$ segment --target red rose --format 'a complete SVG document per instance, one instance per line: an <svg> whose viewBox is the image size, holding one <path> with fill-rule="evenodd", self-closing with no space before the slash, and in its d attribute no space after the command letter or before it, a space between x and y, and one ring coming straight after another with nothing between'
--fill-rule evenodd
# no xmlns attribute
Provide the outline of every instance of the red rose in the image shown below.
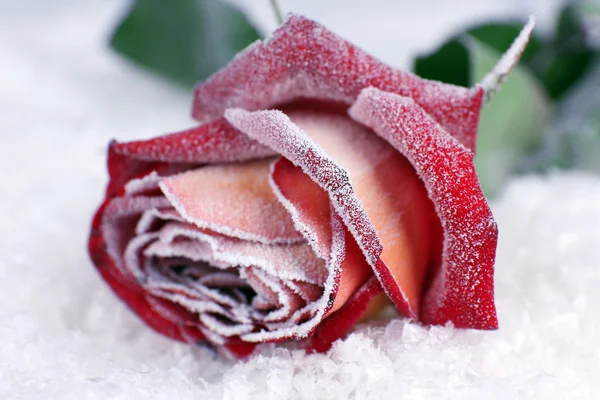
<svg viewBox="0 0 600 400"><path fill-rule="evenodd" d="M88 249L98 270L115 292L152 328L174 339L222 345L239 357L249 354L257 343L301 338L309 349L324 350L348 331L383 292L403 315L426 324L453 322L456 327L487 329L497 328L493 283L493 269L498 231L474 170L473 153L484 88L468 89L425 80L385 65L311 20L293 15L271 37L248 48L196 90L192 115L202 124L189 130L139 142L111 143L108 155L109 182L106 198L95 216Z"/></svg>

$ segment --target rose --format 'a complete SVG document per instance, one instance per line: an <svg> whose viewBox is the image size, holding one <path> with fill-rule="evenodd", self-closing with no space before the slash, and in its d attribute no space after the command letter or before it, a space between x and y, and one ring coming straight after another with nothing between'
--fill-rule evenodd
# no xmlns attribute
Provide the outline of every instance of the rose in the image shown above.
<svg viewBox="0 0 600 400"><path fill-rule="evenodd" d="M497 229L473 167L473 152L484 88L468 89L426 80L388 67L314 22L300 16L293 16L267 40L248 48L196 90L193 114L201 125L190 130L137 142L110 144L108 156L109 182L106 197L94 220L88 249L98 270L115 292L152 328L174 339L222 345L237 356L249 355L257 343L301 338L309 349L324 350L350 330L369 308L377 308L383 292L403 315L426 324L443 324L450 321L457 327L491 329L498 327L493 297L493 269L497 237Z"/></svg>

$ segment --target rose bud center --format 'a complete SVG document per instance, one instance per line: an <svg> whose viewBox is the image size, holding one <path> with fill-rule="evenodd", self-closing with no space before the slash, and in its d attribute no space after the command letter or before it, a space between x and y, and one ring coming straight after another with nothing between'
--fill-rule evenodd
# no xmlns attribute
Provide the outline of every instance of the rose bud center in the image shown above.
<svg viewBox="0 0 600 400"><path fill-rule="evenodd" d="M245 341L260 342L290 337L304 338L326 317L340 308L353 293L372 276L373 272L324 191L301 170L281 156L237 163L208 165L167 176L154 174L128 182L125 196L114 199L105 212L108 252L123 260L121 267L136 278L148 294L182 306L196 315L205 335L213 342L222 343L229 338L238 337ZM421 181L407 160L386 142L344 114L295 108L286 112L292 122L305 131L309 138L349 173L351 183L383 246L381 257L406 295L413 315L418 315L419 304L430 267L438 256L441 241L439 221Z"/></svg>

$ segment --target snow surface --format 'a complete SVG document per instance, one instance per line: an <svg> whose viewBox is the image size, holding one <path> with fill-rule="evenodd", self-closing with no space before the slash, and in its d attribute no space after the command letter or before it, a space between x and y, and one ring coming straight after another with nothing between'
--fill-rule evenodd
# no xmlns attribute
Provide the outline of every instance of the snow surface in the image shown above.
<svg viewBox="0 0 600 400"><path fill-rule="evenodd" d="M500 330L494 332L458 331L451 328L425 328L399 320L362 326L325 355L309 355L268 344L246 363L214 358L210 350L174 343L148 329L120 303L96 274L85 250L90 219L106 185L105 152L109 138L132 139L190 127L191 93L182 93L144 73L138 71L102 47L102 39L122 9L123 1L28 0L0 3L0 177L2 184L0 215L0 399L78 399L329 398L457 398L541 398L594 398L600 390L600 251L600 178L574 173L516 179L492 206L501 232L496 275Z"/></svg>

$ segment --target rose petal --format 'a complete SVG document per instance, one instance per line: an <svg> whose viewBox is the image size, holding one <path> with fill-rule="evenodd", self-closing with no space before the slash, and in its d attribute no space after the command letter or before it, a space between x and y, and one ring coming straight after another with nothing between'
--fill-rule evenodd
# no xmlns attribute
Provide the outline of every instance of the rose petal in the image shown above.
<svg viewBox="0 0 600 400"><path fill-rule="evenodd" d="M108 152L108 165L110 181L107 191L108 196L118 195L123 186L132 179L142 177L151 172L157 173L161 176L166 176L183 171L202 164L241 161L262 158L275 155L273 151L266 147L259 144L232 127L223 118L195 128L147 140L124 143L111 142Z"/></svg>
<svg viewBox="0 0 600 400"><path fill-rule="evenodd" d="M108 147L107 163L110 180L106 190L106 198L111 198L117 196L121 196L125 194L126 184L133 180L142 179L146 176L153 174L160 176L168 176L185 170L194 166L187 164L170 164L161 162L140 160L130 156L119 153L115 150L119 145L116 141L112 141Z"/></svg>
<svg viewBox="0 0 600 400"><path fill-rule="evenodd" d="M249 112L242 110L227 110L225 117L235 126L256 140L273 148L301 168L315 182L329 193L330 200L350 230L374 271L379 277L392 301L404 315L417 318L421 291L429 260L430 248L430 220L429 202L416 175L403 158L388 145L373 134L351 122L347 117L339 116L310 114L310 118L292 113L300 123L306 125L313 133L311 138L284 114L277 111L265 111ZM314 142L318 140L321 145L334 154L335 159ZM381 238L389 246L383 255Z"/></svg>
<svg viewBox="0 0 600 400"><path fill-rule="evenodd" d="M302 235L295 230L293 222L288 213L272 192L269 181L271 158L238 164L208 166L162 179L160 187L167 198L173 206L184 219L200 228L207 229L233 237L265 243L288 243L303 240Z"/></svg>
<svg viewBox="0 0 600 400"><path fill-rule="evenodd" d="M282 245L267 245L256 242L241 241L209 232L199 230L193 225L170 222L160 230L160 241L171 244L180 240L189 240L190 244L204 243L211 247L212 258L218 262L223 262L230 266L255 266L282 280L298 280L322 285L328 274L324 261L316 257L306 243L298 243ZM163 254L163 256L180 256L176 253ZM202 247L197 253L201 257L204 253ZM175 251L177 246L171 246Z"/></svg>
<svg viewBox="0 0 600 400"><path fill-rule="evenodd" d="M348 333L366 312L372 298L383 291L380 283L376 277L372 277L359 289L354 292L350 298L341 309L327 318L320 324L312 337L307 340L306 345L306 349L320 352L325 352L330 348L333 342L347 335Z"/></svg>
<svg viewBox="0 0 600 400"><path fill-rule="evenodd" d="M144 161L197 164L231 162L236 162L265 157L274 155L273 151L251 139L234 128L223 119L222 119L180 132L160 136L153 139L114 144L114 151L118 154Z"/></svg>
<svg viewBox="0 0 600 400"><path fill-rule="evenodd" d="M451 320L457 327L487 329L497 328L497 318L494 303L493 270L497 240L497 227L479 184L473 163L473 153L462 145L435 122L431 116L411 99L381 91L375 88L364 90L350 110L352 118L370 127L406 156L423 180L441 221L444 233L443 258L423 301L420 320L428 324L443 324Z"/></svg>
<svg viewBox="0 0 600 400"><path fill-rule="evenodd" d="M329 254L331 247L332 235L330 222L330 202L327 193L299 168L295 166L287 159L282 158L274 164L272 174L272 183L275 188L275 192L286 206L296 222L304 232L308 232L307 237L314 237L314 246L323 254ZM341 267L341 274L337 283L334 303L327 312L326 316L342 307L350 297L373 273L352 236L348 231L345 238L345 247L344 260Z"/></svg>
<svg viewBox="0 0 600 400"><path fill-rule="evenodd" d="M193 117L203 123L220 118L226 109L238 107L254 111L269 108L300 99L314 99L340 102L350 106L362 89L371 86L412 98L449 132L470 149L474 148L483 93L481 87L474 90L422 79L412 74L389 67L319 24L300 15L291 15L284 25L263 42L258 42L248 48L207 81L196 88L193 110Z"/></svg>
<svg viewBox="0 0 600 400"><path fill-rule="evenodd" d="M326 264L327 272L327 276L325 280L321 285L323 289L321 297L317 300L308 304L303 308L298 310L284 322L278 324L274 323L270 323L271 331L263 330L247 334L241 337L245 340L255 342L276 341L288 339L296 339L305 338L311 334L322 320L325 314L332 306L339 280L341 266L345 252L344 227L338 216L334 212L331 216L332 243L331 252ZM300 257L295 259L296 265L299 269L303 269L296 264L299 262L304 263L305 261ZM292 278L291 280L295 282L297 280Z"/></svg>
<svg viewBox="0 0 600 400"><path fill-rule="evenodd" d="M103 237L106 246L105 250L112 259L115 265L124 275L128 275L130 279L134 279L134 275L129 274L125 265L128 261L135 267L136 261L132 259L124 260L125 250L135 238L135 228L140 215L146 210L159 207L163 207L169 203L163 197L149 196L139 196L137 197L119 197L108 200L104 208L100 221Z"/></svg>
<svg viewBox="0 0 600 400"><path fill-rule="evenodd" d="M409 317L417 318L422 291L432 252L432 231L439 223L432 205L420 179L408 161L391 146L368 129L350 120L347 116L309 111L291 111L287 113L293 122L306 132L313 141L322 148L343 168L349 173L350 181L372 224L383 247L380 259L385 266L380 264L378 273L384 279L392 279L400 289L402 300L395 300L399 310ZM398 296L397 289L391 289L388 284L387 291L392 299Z"/></svg>
<svg viewBox="0 0 600 400"><path fill-rule="evenodd" d="M89 253L100 274L115 293L145 322L156 331L175 340L194 342L204 339L204 334L196 329L188 329L185 325L185 321L192 320L193 316L185 309L177 305L163 304L167 313L157 311L154 306L150 304L151 296L147 295L141 285L130 277L123 274L117 265L115 259L107 253L103 220L104 212L110 201L108 199L98 210L92 223L92 229L88 246ZM175 316L177 318L169 318Z"/></svg>
<svg viewBox="0 0 600 400"><path fill-rule="evenodd" d="M311 246L320 257L327 258L331 251L332 242L331 209L329 198L326 192L322 189L300 169L285 158L281 158L273 164L270 180L273 191L275 195L291 216L297 230L303 233Z"/></svg>
<svg viewBox="0 0 600 400"><path fill-rule="evenodd" d="M303 170L316 183L328 193L331 202L357 240L371 265L375 264L382 249L378 237L350 183L348 172L341 167L318 146L282 112L275 110L267 110L251 112L240 109L228 109L224 115L233 125L254 139L274 149Z"/></svg>

